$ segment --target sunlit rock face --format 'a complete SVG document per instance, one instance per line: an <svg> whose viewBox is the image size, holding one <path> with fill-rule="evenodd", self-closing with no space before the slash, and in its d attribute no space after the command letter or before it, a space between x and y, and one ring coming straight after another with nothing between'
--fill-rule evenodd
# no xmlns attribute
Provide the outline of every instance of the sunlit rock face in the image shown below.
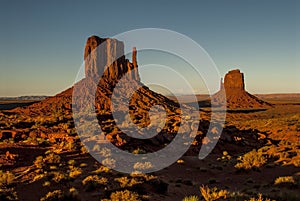
<svg viewBox="0 0 300 201"><path fill-rule="evenodd" d="M241 71L237 69L236 70L232 70L228 72L225 76L224 81L224 86L226 91L235 90L233 91L240 90L245 90L244 77L243 73L239 72Z"/></svg>
<svg viewBox="0 0 300 201"><path fill-rule="evenodd" d="M85 47L84 55L85 65L85 74L86 78L95 78L102 77L110 81L113 81L121 78L124 74L129 73L132 79L139 80L139 76L137 68L136 53L136 49L134 46L132 53L132 63L127 59L125 59L124 52L124 43L116 39L110 38L101 38L97 36L92 36L87 39Z"/></svg>
<svg viewBox="0 0 300 201"><path fill-rule="evenodd" d="M211 101L213 106L225 106L225 104L228 109L232 109L245 108L243 109L252 108L266 108L271 107L271 104L259 99L245 90L244 75L244 74L240 72L241 71L237 69L229 71L225 76L224 79L224 84L221 79L220 90L220 91L213 95Z"/></svg>

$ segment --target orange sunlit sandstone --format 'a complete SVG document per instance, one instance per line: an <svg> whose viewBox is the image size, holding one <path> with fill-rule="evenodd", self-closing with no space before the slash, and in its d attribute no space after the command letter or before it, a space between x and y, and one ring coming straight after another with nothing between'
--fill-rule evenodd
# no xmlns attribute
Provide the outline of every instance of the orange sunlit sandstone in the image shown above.
<svg viewBox="0 0 300 201"><path fill-rule="evenodd" d="M237 70L232 70L228 72L225 76L224 80L224 84L221 79L221 82L220 91L213 95L211 100L213 105L217 106L219 105L223 105L225 100L224 95L226 95L226 107L230 109L234 109L241 108L245 109L250 108L267 108L271 107L271 104L264 101L247 92L245 89L244 76L245 75L239 71L241 70L235 69Z"/></svg>
<svg viewBox="0 0 300 201"><path fill-rule="evenodd" d="M299 165L300 109L299 96L290 95L260 96L264 101L248 93L245 88L244 75L238 70L229 71L221 82L220 91L212 97L212 104L222 105L221 100L226 98L228 108L221 136L217 138L219 128L212 118L210 104L204 104L195 110L191 102L179 105L175 97L173 101L141 84L138 72L137 50L133 47L131 63L124 55L124 43L113 39L93 36L87 39L84 56L86 76L72 87L54 96L28 106L0 111L0 151L1 177L7 179L2 181L0 197L10 192L19 196L20 200L29 201L34 199L51 200L58 196L65 200L120 200L117 195L125 196L139 200L145 199L174 201L191 194L198 195L201 186L201 192L215 190L214 183L218 181L218 189L228 189L221 192L233 193L243 191L243 199L249 200L258 189L266 196L278 200L285 200L280 191L286 189L293 200L299 200L297 196L299 189L294 182L299 180ZM171 144L177 136L188 137L191 129L198 129L191 145L178 162L152 174L127 175L105 167L105 162L113 162L110 158L110 153L101 148L110 142L118 148L134 155L155 154ZM97 126L93 129L90 110L83 111L84 115L77 120L88 122L81 127L75 127L74 103L72 99L77 86L84 97L88 97L95 92L91 88L96 88L95 99L90 102L95 109ZM125 131L116 124L127 118L138 127L146 127L153 123L166 123L156 135L145 140L129 136L127 131L134 126L125 125ZM204 160L199 160L198 155L203 146L209 146L216 138L219 142ZM104 161L97 161L88 153L84 143L89 144L89 148L107 156ZM184 126L182 119L188 120L193 115L199 116L199 125ZM163 158L157 157L159 163L171 157L179 147L175 146ZM166 115L161 119L158 112L154 105L161 105L166 111ZM278 183L288 180L293 182L277 191ZM135 164L137 168L147 168L154 164L147 163ZM114 117L112 113L112 94L115 95ZM85 135L90 128L95 132L92 137ZM119 161L121 166L127 167L125 157ZM130 94L129 105L123 97ZM217 110L216 115L224 114L224 110ZM190 113L186 115L181 112L187 108ZM83 100L82 107L86 108L88 104ZM272 185L276 191L269 194ZM122 83L123 78L127 75L126 82ZM252 108L265 108L260 110L252 110ZM117 116L121 117L119 121L114 120ZM209 129L213 136L206 134ZM137 88L132 93L131 87ZM102 131L105 136L98 136ZM250 193L242 189L248 188ZM184 132L178 133L181 128ZM118 85L122 86L116 91ZM209 125L214 125L210 130Z"/></svg>

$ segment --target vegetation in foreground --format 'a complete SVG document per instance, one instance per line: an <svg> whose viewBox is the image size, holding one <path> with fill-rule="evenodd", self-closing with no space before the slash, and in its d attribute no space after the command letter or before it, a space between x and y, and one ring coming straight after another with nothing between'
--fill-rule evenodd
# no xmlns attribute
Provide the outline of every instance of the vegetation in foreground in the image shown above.
<svg viewBox="0 0 300 201"><path fill-rule="evenodd" d="M300 118L298 106L289 107L283 112L283 106L273 109L251 114L229 114L226 126L234 126L239 129L231 130L234 141L228 144L221 141L220 145L221 151L212 153L210 157L204 161L190 165L188 159L194 154L188 154L171 167L151 175L139 174L122 174L109 169L93 160L82 145L75 131L71 114L58 110L50 116L39 115L30 117L16 113L0 113L0 128L2 133L0 145L1 156L0 181L0 200L11 200L28 199L34 192L38 200L148 200L154 199L191 200L231 200L254 201L288 201L299 200L300 181L299 177L300 157ZM246 133L250 129L257 129L259 137L258 143L264 140L267 142L254 148L243 135L234 135L238 132ZM144 147L132 148L132 154L142 154L147 152ZM235 149L240 147L247 148L240 152ZM182 175L178 174L181 170L185 172ZM25 194L24 189L28 189L29 193Z"/></svg>

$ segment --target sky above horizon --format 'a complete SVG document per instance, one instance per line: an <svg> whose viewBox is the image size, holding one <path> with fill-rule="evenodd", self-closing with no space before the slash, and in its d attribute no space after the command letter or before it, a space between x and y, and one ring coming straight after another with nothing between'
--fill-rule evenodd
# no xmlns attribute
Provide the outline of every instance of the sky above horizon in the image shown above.
<svg viewBox="0 0 300 201"><path fill-rule="evenodd" d="M168 29L186 35L203 47L211 57L222 75L232 69L238 68L244 73L247 90L252 93L300 93L300 54L299 41L300 37L299 14L300 6L297 0L281 1L276 0L258 1L241 1L237 0L219 1L171 1L104 1L32 1L15 1L1 0L0 5L0 19L1 23L0 40L0 97L7 96L38 95L54 95L73 85L78 71L83 61L83 53L86 40L90 35L97 35L101 37L110 37L133 29L148 28L157 28ZM184 93L179 89L174 93Z"/></svg>

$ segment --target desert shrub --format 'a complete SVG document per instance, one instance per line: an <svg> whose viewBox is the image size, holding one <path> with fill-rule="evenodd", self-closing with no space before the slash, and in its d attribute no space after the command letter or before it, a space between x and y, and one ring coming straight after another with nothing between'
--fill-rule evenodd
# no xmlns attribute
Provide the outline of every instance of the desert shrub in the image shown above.
<svg viewBox="0 0 300 201"><path fill-rule="evenodd" d="M78 166L81 167L87 167L89 165L86 163L82 163Z"/></svg>
<svg viewBox="0 0 300 201"><path fill-rule="evenodd" d="M50 186L52 184L48 181L45 181L43 184L44 187Z"/></svg>
<svg viewBox="0 0 300 201"><path fill-rule="evenodd" d="M85 148L87 147L83 146L80 148L81 153L84 154L88 153L89 151Z"/></svg>
<svg viewBox="0 0 300 201"><path fill-rule="evenodd" d="M109 168L105 166L101 166L96 170L92 172L95 174L107 173L111 171L110 168Z"/></svg>
<svg viewBox="0 0 300 201"><path fill-rule="evenodd" d="M134 169L137 170L141 170L139 171L146 170L153 168L153 164L152 166L151 162L138 162L134 164Z"/></svg>
<svg viewBox="0 0 300 201"><path fill-rule="evenodd" d="M184 164L184 160L180 159L175 162L179 164Z"/></svg>
<svg viewBox="0 0 300 201"><path fill-rule="evenodd" d="M100 185L105 185L108 181L108 179L104 177L100 177L96 175L91 175L93 176L89 176L85 178L82 182L83 186L84 185L86 189L86 191L90 191L96 189L96 188L102 186Z"/></svg>
<svg viewBox="0 0 300 201"><path fill-rule="evenodd" d="M3 201L16 201L18 200L17 193L13 190L15 189L0 189L0 200Z"/></svg>
<svg viewBox="0 0 300 201"><path fill-rule="evenodd" d="M184 197L182 201L199 201L199 197L197 196L186 196L188 197Z"/></svg>
<svg viewBox="0 0 300 201"><path fill-rule="evenodd" d="M287 183L294 184L296 183L293 177L291 176L285 176L283 177L279 177L275 179L275 185L278 185L283 183Z"/></svg>
<svg viewBox="0 0 300 201"><path fill-rule="evenodd" d="M232 157L231 157L227 151L223 151L223 153L222 157L218 158L217 160L219 161L226 162L230 161Z"/></svg>
<svg viewBox="0 0 300 201"><path fill-rule="evenodd" d="M51 175L52 176L52 180L56 182L57 183L61 182L66 180L67 178L65 174L60 172L51 172L50 176Z"/></svg>
<svg viewBox="0 0 300 201"><path fill-rule="evenodd" d="M48 140L43 138L36 138L37 141L39 145L46 146L50 145L49 144Z"/></svg>
<svg viewBox="0 0 300 201"><path fill-rule="evenodd" d="M49 168L51 170L57 170L57 166L53 165L50 165Z"/></svg>
<svg viewBox="0 0 300 201"><path fill-rule="evenodd" d="M138 148L134 150L131 152L134 154L144 154L147 152L145 150Z"/></svg>
<svg viewBox="0 0 300 201"><path fill-rule="evenodd" d="M249 201L271 201L271 200L267 198L265 199L264 200L261 193L260 195L259 193L258 198L250 198ZM246 201L247 201L247 200L246 199Z"/></svg>
<svg viewBox="0 0 300 201"><path fill-rule="evenodd" d="M217 200L221 198L226 199L227 195L228 197L229 192L225 190L219 190L215 187L211 189L207 186L203 186L199 188L201 189L200 190L201 194L206 201L212 201Z"/></svg>
<svg viewBox="0 0 300 201"><path fill-rule="evenodd" d="M117 181L121 184L120 185L121 188L130 187L134 186L134 185L142 183L141 181L140 181L136 178L121 177L119 178L115 178L115 181Z"/></svg>
<svg viewBox="0 0 300 201"><path fill-rule="evenodd" d="M49 192L43 197L39 200L42 201L60 201L64 200L64 195L62 191L60 190L54 190L56 191Z"/></svg>
<svg viewBox="0 0 300 201"><path fill-rule="evenodd" d="M78 193L76 189L75 188L71 188L68 192L64 192L60 190L56 190L51 192L48 192L45 196L40 199L40 201L71 201L79 201L80 199L78 195Z"/></svg>
<svg viewBox="0 0 300 201"><path fill-rule="evenodd" d="M252 150L244 155L240 158L239 159L240 162L235 165L236 168L241 169L251 169L255 167L257 168L263 166L267 161L267 159L263 156L262 152L257 152L256 150Z"/></svg>
<svg viewBox="0 0 300 201"><path fill-rule="evenodd" d="M4 172L1 169L0 172L0 186L6 186L11 184L15 178L14 174L8 171Z"/></svg>
<svg viewBox="0 0 300 201"><path fill-rule="evenodd" d="M99 149L99 150L98 150L100 155L103 157L107 158L111 156L111 154L112 154L110 149L105 147L103 148L102 149L98 144L94 146L98 146L97 145L99 146ZM98 148L93 147L97 150Z"/></svg>
<svg viewBox="0 0 300 201"><path fill-rule="evenodd" d="M100 162L105 166L112 168L116 167L115 166L116 161L112 158L106 158Z"/></svg>
<svg viewBox="0 0 300 201"><path fill-rule="evenodd" d="M61 160L61 157L58 155L52 152L50 152L50 153L46 155L44 159L43 159L45 163L50 164L59 164Z"/></svg>
<svg viewBox="0 0 300 201"><path fill-rule="evenodd" d="M61 157L58 155L52 152L46 152L46 156L45 157L41 156L36 157L35 162L34 160L34 164L37 168L41 169L47 165L45 164L59 164L61 160Z"/></svg>
<svg viewBox="0 0 300 201"><path fill-rule="evenodd" d="M73 165L73 167L76 163L76 161L72 159L68 161L68 165Z"/></svg>
<svg viewBox="0 0 300 201"><path fill-rule="evenodd" d="M148 181L152 180L157 179L157 176L156 176L149 174L135 173L134 172L129 175L132 177L141 178L146 181Z"/></svg>
<svg viewBox="0 0 300 201"><path fill-rule="evenodd" d="M74 179L75 178L80 175L82 174L82 169L80 168L75 167L71 168L71 169L69 173L69 177Z"/></svg>
<svg viewBox="0 0 300 201"><path fill-rule="evenodd" d="M126 190L122 191L119 191L113 192L110 196L111 201L140 201L139 196L136 192L133 192Z"/></svg>
<svg viewBox="0 0 300 201"><path fill-rule="evenodd" d="M34 182L39 180L45 177L45 174L37 174L33 179L31 182Z"/></svg>
<svg viewBox="0 0 300 201"><path fill-rule="evenodd" d="M36 157L36 158L34 162L35 167L36 165L36 168L42 169L45 164L44 163L43 156L40 156Z"/></svg>
<svg viewBox="0 0 300 201"><path fill-rule="evenodd" d="M76 143L72 142L63 142L62 146L60 146L64 149L72 151L76 150L77 146L76 147Z"/></svg>

